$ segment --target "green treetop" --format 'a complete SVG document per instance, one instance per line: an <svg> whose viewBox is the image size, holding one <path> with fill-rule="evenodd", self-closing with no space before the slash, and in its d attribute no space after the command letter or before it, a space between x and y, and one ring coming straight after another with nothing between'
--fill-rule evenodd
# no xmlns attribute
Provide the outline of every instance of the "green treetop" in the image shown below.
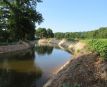
<svg viewBox="0 0 107 87"><path fill-rule="evenodd" d="M43 20L42 16L38 11L37 13L36 7L38 2L41 2L41 0L4 0L0 1L0 29L2 30L4 29L12 34L10 34L11 37L20 40L18 39L26 40L26 39L30 40L34 39L35 31L35 25L36 23L40 24Z"/></svg>

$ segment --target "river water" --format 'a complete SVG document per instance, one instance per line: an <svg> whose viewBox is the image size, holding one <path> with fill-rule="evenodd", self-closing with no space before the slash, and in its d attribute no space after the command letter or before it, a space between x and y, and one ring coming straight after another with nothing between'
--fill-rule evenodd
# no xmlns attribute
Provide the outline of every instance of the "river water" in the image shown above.
<svg viewBox="0 0 107 87"><path fill-rule="evenodd" d="M68 52L58 48L49 46L36 46L35 49L34 49L27 53L20 53L16 55L10 54L6 54L0 55L0 87L43 87L43 86L50 78L54 76L59 69L68 61L71 59L71 54Z"/></svg>

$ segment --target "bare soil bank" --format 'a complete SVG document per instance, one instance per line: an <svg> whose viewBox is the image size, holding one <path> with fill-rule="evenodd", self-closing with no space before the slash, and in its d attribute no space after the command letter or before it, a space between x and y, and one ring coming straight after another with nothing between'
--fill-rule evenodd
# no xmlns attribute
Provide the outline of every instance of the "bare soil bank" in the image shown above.
<svg viewBox="0 0 107 87"><path fill-rule="evenodd" d="M62 69L57 73L55 77L51 78L44 86L45 87L107 87L107 62L105 61L101 61L99 55L95 53L88 52L85 50L83 49L85 49L85 45L83 43L79 42L74 43L72 42L68 42L65 40L59 41L55 40L56 39L52 40L54 39L51 40L46 42L45 40L45 43L57 44L60 46L62 46L64 48L70 49L76 53L75 59L74 57L63 69ZM56 41L58 42L56 43L55 41Z"/></svg>
<svg viewBox="0 0 107 87"><path fill-rule="evenodd" d="M13 52L25 50L31 48L35 46L35 41L23 42L25 41L21 41L13 45L0 46L0 54L3 53Z"/></svg>
<svg viewBox="0 0 107 87"><path fill-rule="evenodd" d="M77 87L74 85L78 85L78 87L107 87L107 80L105 78L106 74L104 73L105 71L103 70L106 70L102 68L104 68L104 62L100 62L99 58L96 54L92 53L88 54L86 54L73 59L73 60L70 61L68 65L59 72L58 73L51 81L50 84L49 84L45 87ZM64 86L64 85L68 85L69 86Z"/></svg>

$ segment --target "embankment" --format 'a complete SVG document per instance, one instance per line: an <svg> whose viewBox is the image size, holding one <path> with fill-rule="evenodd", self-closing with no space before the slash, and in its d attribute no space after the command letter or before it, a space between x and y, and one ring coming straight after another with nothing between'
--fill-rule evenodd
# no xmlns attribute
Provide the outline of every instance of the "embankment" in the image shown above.
<svg viewBox="0 0 107 87"><path fill-rule="evenodd" d="M35 41L23 42L25 41L21 41L19 42L15 43L17 44L12 45L0 46L0 54L5 53L13 52L20 51L24 50L29 49L35 46Z"/></svg>
<svg viewBox="0 0 107 87"><path fill-rule="evenodd" d="M46 39L45 44L47 43L50 44L56 44L66 49L72 50L70 51L75 55L73 59L66 64L66 66L61 69L60 70L56 75L56 76L50 79L44 86L45 87L107 87L107 63L106 61L102 61L100 60L100 56L95 53L89 52L90 51L86 50L87 46L85 43L79 42L78 41L74 42L70 42L66 40L61 40L61 41L54 39L50 39L52 40L47 40ZM38 42L43 44L42 41L40 41Z"/></svg>

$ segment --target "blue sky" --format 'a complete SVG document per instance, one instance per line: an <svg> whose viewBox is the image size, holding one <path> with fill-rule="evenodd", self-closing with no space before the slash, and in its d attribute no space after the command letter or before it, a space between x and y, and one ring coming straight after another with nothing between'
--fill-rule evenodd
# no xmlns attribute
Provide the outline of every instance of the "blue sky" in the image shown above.
<svg viewBox="0 0 107 87"><path fill-rule="evenodd" d="M41 27L50 28L55 32L73 32L84 31L88 31L96 29L100 27L106 27L107 25L107 0L43 0L43 3L39 3L37 7L38 11L43 14L44 22L42 24L37 27Z"/></svg>

